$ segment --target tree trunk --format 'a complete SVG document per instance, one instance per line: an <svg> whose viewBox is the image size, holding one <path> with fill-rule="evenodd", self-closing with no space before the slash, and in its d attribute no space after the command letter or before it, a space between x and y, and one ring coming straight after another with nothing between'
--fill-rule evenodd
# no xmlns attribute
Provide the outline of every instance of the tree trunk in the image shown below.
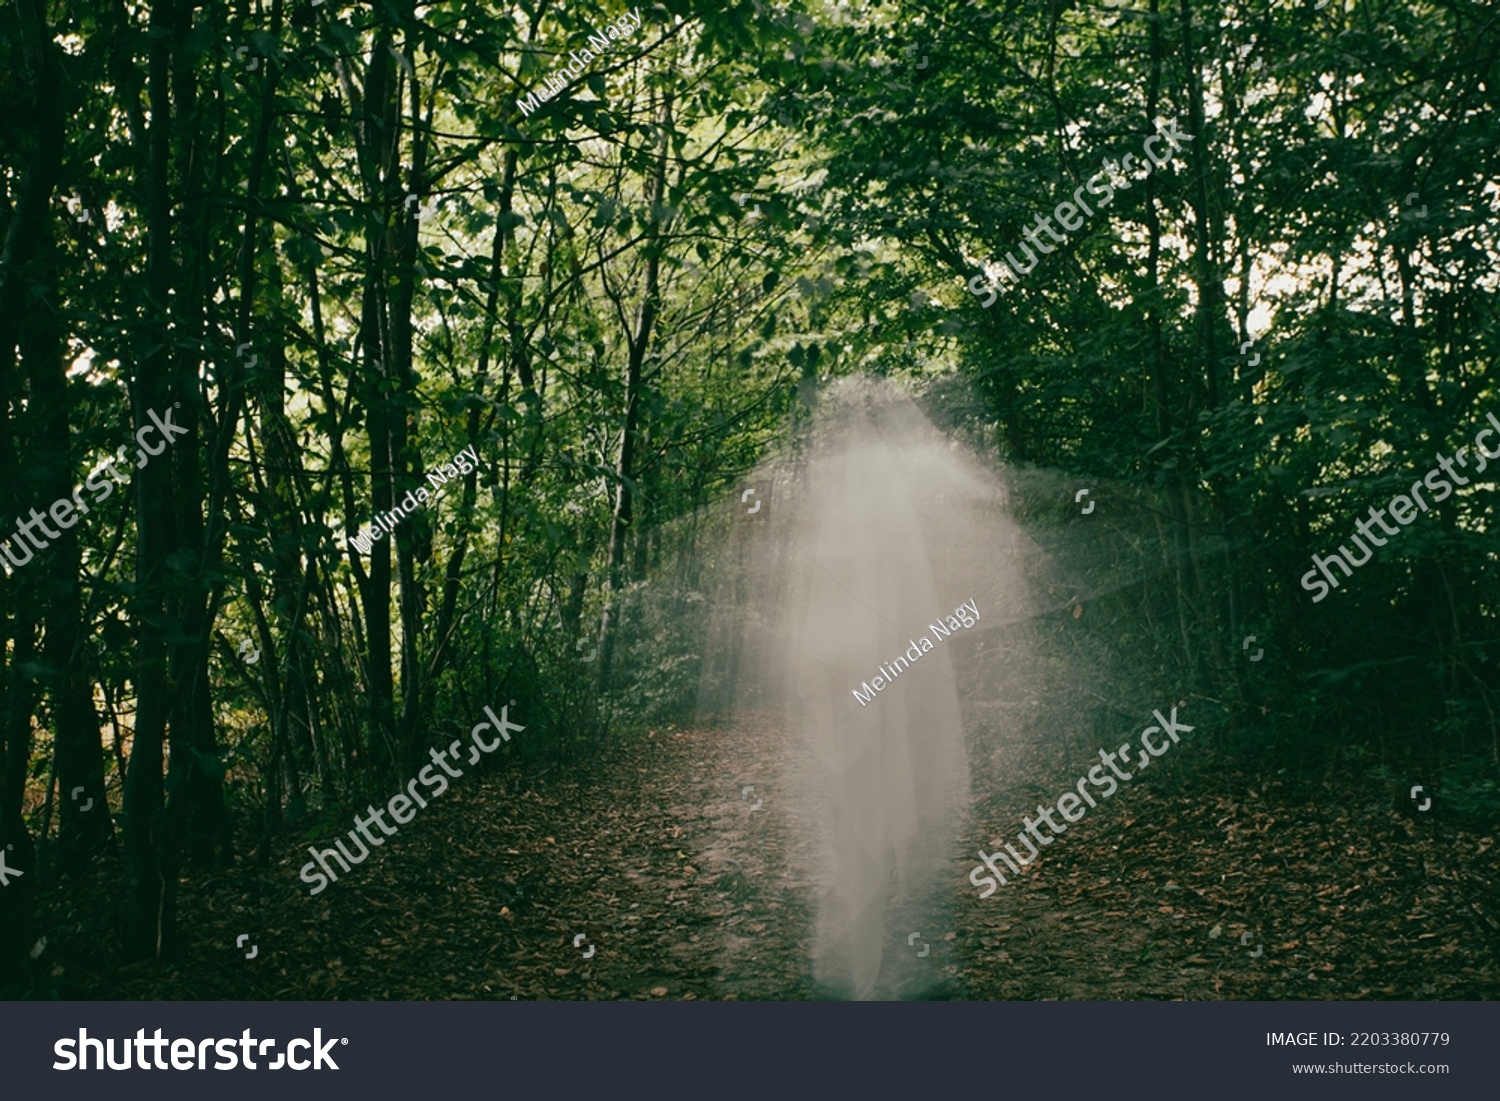
<svg viewBox="0 0 1500 1101"><path fill-rule="evenodd" d="M47 24L42 0L18 0L10 15L19 25L19 35L0 58L9 71L32 78L27 98L33 119L35 142L16 189L16 200L0 260L0 504L7 528L22 506L15 429L9 412L17 396L16 357L28 288L34 277L32 267L52 226L48 208L61 165L65 117L59 49ZM36 853L22 811L32 744L33 681L25 669L36 660L35 641L37 615L33 593L35 578L11 573L8 563L0 587L0 623L6 637L0 637L0 853L6 861L8 884L0 890L0 992L7 992L20 981L35 931Z"/></svg>
<svg viewBox="0 0 1500 1101"><path fill-rule="evenodd" d="M81 559L78 528L87 515L75 513L72 527L57 526L61 535L37 569L46 569L45 659L54 719L56 772L62 795L59 816L59 839L65 866L76 871L83 859L103 852L114 834L105 794L101 730L94 708L86 654L80 579ZM26 341L35 411L39 417L39 455L46 472L43 498L50 502L72 498L65 350L59 312L49 306L32 313L33 340ZM48 263L48 289L55 292L56 266Z"/></svg>
<svg viewBox="0 0 1500 1101"><path fill-rule="evenodd" d="M393 441L395 436L389 386L395 374L387 347L385 287L389 260L387 240L397 118L388 27L378 31L368 64L362 101L351 96L351 102L358 103L356 137L362 199L366 207L365 278L361 311L361 339L365 370L362 401L367 413L370 464L371 522L389 512L394 503ZM394 679L390 601L392 575L389 535L371 544L370 575L361 595L366 628L369 713L366 748L370 766L379 774L386 774L395 766Z"/></svg>
<svg viewBox="0 0 1500 1101"><path fill-rule="evenodd" d="M634 518L636 459L642 415L642 370L660 308L660 263L664 248L660 212L664 207L668 143L672 128L672 101L669 94L664 101L658 125L659 143L656 168L647 199L653 203L651 237L645 248L646 261L643 292L635 333L630 334L625 385L625 418L616 473L616 499L611 528L606 604L601 624L599 685L601 693L608 690L612 665L615 633L612 622L625 576L626 540Z"/></svg>
<svg viewBox="0 0 1500 1101"><path fill-rule="evenodd" d="M173 687L167 675L167 650L162 627L168 620L164 598L169 558L174 544L171 465L161 457L134 471L137 542L136 590L131 600L131 620L138 642L134 679L138 689L133 743L123 800L126 903L124 938L126 957L135 960L158 958L171 950L175 936L175 859L165 835L163 757ZM169 176L172 116L170 87L171 63L178 33L176 4L169 1L151 6L148 88L150 106L148 175L146 191L147 315L143 328L147 349L131 385L136 427L145 426L151 409L163 414L171 409L170 392L170 291L173 284L171 201Z"/></svg>

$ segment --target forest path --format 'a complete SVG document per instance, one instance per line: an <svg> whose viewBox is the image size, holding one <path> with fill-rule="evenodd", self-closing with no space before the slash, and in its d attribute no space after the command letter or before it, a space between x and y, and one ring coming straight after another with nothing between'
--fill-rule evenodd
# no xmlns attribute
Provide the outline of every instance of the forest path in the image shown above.
<svg viewBox="0 0 1500 1101"><path fill-rule="evenodd" d="M83 940L73 930L108 925L120 885L99 877L67 886L51 902L47 988L60 997L243 999L781 999L810 997L806 892L791 880L783 863L786 823L772 791L782 758L779 727L751 720L736 726L669 727L611 741L591 759L574 764L494 759L490 770L463 775L368 858L314 897L297 877L309 851L285 833L276 844L277 863L263 870L244 858L229 873L196 875L181 886L179 921L185 940L176 963L166 968L115 965L115 952ZM332 828L348 827L355 812L346 811Z"/></svg>
<svg viewBox="0 0 1500 1101"><path fill-rule="evenodd" d="M285 834L275 847L280 863L185 880L179 897L184 949L169 968L119 967L114 945L101 945L78 931L108 925L122 885L103 875L61 881L44 902L48 947L36 962L38 986L62 998L337 999L794 999L819 997L811 979L812 888L796 871L809 866L779 718L767 713L614 739L593 758L573 765L497 758L491 771L464 775L365 861L315 897L296 877L308 850ZM955 838L949 929L922 929L949 996L974 999L1489 998L1500 996L1494 829L1473 830L1435 816L1397 813L1353 771L1332 767L1297 784L1199 745L1080 822L1021 876L984 901L968 882L966 842ZM975 754L977 806L966 836L1002 836L1079 765L1060 748L1006 734L1025 725L998 706L972 709L967 723L992 752Z"/></svg>

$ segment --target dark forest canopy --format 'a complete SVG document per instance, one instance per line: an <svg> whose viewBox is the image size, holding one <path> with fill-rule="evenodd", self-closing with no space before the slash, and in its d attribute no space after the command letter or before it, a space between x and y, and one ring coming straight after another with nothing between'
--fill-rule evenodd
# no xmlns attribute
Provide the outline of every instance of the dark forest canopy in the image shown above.
<svg viewBox="0 0 1500 1101"><path fill-rule="evenodd" d="M1493 816L1500 742L1495 471L1474 471L1316 607L1303 577L1382 507L1499 417L1497 304L1500 9L1468 0L1004 2L584 5L273 0L17 0L0 10L0 530L0 847L22 875L0 891L0 992L30 991L40 892L59 875L107 865L121 884L118 927L100 941L127 961L171 956L178 946L177 895L211 870L278 858L393 791L427 761L437 730L514 699L529 732L511 751L564 756L693 709L702 639L661 619L691 610L721 503L768 452L793 436L820 384L860 372L900 380L999 463L1054 472L1136 501L1153 532L1156 582L1120 597L1139 674L1220 699L1238 736L1287 754L1375 748L1459 769L1473 804ZM1275 654L1249 686L1240 638L1254 634ZM352 546L382 516L390 535Z"/></svg>

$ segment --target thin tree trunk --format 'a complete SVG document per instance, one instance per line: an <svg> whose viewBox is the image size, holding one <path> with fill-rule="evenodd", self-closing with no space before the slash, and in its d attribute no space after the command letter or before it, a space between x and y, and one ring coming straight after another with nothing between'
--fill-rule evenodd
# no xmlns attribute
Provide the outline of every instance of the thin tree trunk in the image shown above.
<svg viewBox="0 0 1500 1101"><path fill-rule="evenodd" d="M75 513L71 527L56 523L61 535L36 568L46 570L45 659L54 719L56 771L63 793L59 814L59 838L64 866L76 871L84 858L103 853L114 833L104 791L103 746L85 659L80 545L77 529L87 514ZM65 350L58 312L50 304L32 315L29 363L35 412L39 419L39 455L48 475L41 481L48 502L72 498ZM56 265L48 264L49 276L56 276ZM59 109L57 123L62 126L62 113Z"/></svg>
<svg viewBox="0 0 1500 1101"><path fill-rule="evenodd" d="M1172 440L1164 449L1161 471L1161 489L1166 499L1170 521L1171 546L1170 565L1176 584L1174 599L1182 647L1181 661L1190 668L1195 660L1189 613L1190 542L1183 468L1188 459L1185 441L1172 439L1175 430L1173 412L1174 391L1178 388L1164 334L1161 312L1160 243L1161 231L1156 199L1157 182L1154 172L1145 179L1145 206L1149 243L1149 275L1151 286L1148 311L1153 360L1152 382L1158 440ZM1151 61L1146 104L1148 124L1152 124L1158 110L1164 48L1157 0L1153 0L1149 36Z"/></svg>
<svg viewBox="0 0 1500 1101"><path fill-rule="evenodd" d="M138 549L135 592L131 601L131 621L138 640L135 679L138 699L131 758L123 799L126 906L124 934L126 957L135 960L154 959L171 950L175 935L175 860L165 837L163 754L172 699L166 667L167 649L161 630L168 617L163 596L174 539L170 464L159 460L133 472ZM170 408L170 292L173 281L171 203L169 175L172 116L170 86L171 62L177 35L177 4L168 0L151 6L148 88L150 106L148 175L146 191L147 317L144 327L147 349L131 386L137 428L148 423L148 411L167 412Z"/></svg>
<svg viewBox="0 0 1500 1101"><path fill-rule="evenodd" d="M403 411L417 406L417 380L412 367L413 328L411 319L415 292L415 265L418 245L419 215L403 198L396 214L398 231L389 238L393 243L395 278L389 292L389 344L386 355L399 387L392 396L403 413L392 420L391 463L404 499L421 485L425 463L411 446L412 416ZM414 774L419 767L424 672L419 653L426 602L425 589L417 573L418 558L429 559L432 545L431 514L419 508L414 516L398 521L395 536L400 584L399 603L401 622L401 709L398 725L399 763L404 774ZM416 191L425 191L426 145L421 129L420 96L409 51L400 55L410 97L413 128L411 182ZM392 133L391 178L400 180L399 126ZM399 119L401 78L398 72L392 96L394 118Z"/></svg>
<svg viewBox="0 0 1500 1101"><path fill-rule="evenodd" d="M642 415L642 370L660 308L660 264L664 247L659 214L653 217L650 241L646 244L646 265L643 294L635 333L629 338L626 374L625 418L616 473L616 501L612 520L606 605L601 624L599 682L601 693L609 688L614 646L613 619L625 575L626 540L634 518L636 459ZM657 163L648 198L657 212L664 207L668 137L672 130L672 98L666 96L658 124L660 134Z"/></svg>
<svg viewBox="0 0 1500 1101"><path fill-rule="evenodd" d="M223 793L208 668L212 636L223 588L209 580L221 574L231 482L227 456L244 404L244 387L230 384L210 447L196 445L207 433L197 400L202 348L208 340L208 310L216 288L212 273L216 203L209 198L204 113L200 106L196 56L182 47L186 33L204 33L209 26L192 27L192 10L187 11L175 42L173 91L179 138L175 173L183 189L176 250L182 261L173 307L175 331L181 340L174 361L172 391L180 400L174 418L188 434L156 461L168 464L172 474L176 545L191 558L196 584L170 600L181 634L170 646L170 682L175 685L170 720L169 796L165 812L173 848L195 866L225 867L232 858L232 839ZM240 256L241 286L237 323L240 343L249 339L255 292L253 256L257 237L254 202L259 190L272 109L269 95L280 72L274 60L268 60L261 81L261 109L249 182L249 208ZM206 9L203 18L212 25L218 9ZM280 28L273 19L271 34Z"/></svg>
<svg viewBox="0 0 1500 1101"><path fill-rule="evenodd" d="M394 375L387 346L385 285L388 267L388 217L392 199L393 145L397 118L392 76L391 35L384 27L376 35L368 65L362 101L351 94L351 102L358 104L356 135L362 199L366 206L365 277L361 313L361 343L366 368L361 398L367 413L370 465L372 520L389 512L394 502L394 474L392 463L394 432L391 398L386 385ZM366 626L369 715L366 749L370 766L383 775L395 765L394 681L390 600L392 576L389 536L372 543L369 581L363 594L363 614Z"/></svg>

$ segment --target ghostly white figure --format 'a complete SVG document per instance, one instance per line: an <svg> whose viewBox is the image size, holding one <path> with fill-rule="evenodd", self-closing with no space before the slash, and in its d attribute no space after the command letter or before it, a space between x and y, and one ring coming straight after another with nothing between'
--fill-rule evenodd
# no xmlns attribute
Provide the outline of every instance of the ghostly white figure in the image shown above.
<svg viewBox="0 0 1500 1101"><path fill-rule="evenodd" d="M945 906L939 899L968 797L968 774L951 653L956 640L942 640L928 626L975 593L979 577L934 576L933 559L947 557L935 544L954 537L943 510L974 500L973 478L912 404L888 383L867 380L845 384L823 402L814 436L817 442L799 482L789 613L790 719L814 763L808 799L820 839L819 897L814 949L814 978L829 994L860 999L909 996L936 982L940 969L906 943L911 932L939 932L932 922ZM883 667L898 674L866 705L854 697Z"/></svg>

